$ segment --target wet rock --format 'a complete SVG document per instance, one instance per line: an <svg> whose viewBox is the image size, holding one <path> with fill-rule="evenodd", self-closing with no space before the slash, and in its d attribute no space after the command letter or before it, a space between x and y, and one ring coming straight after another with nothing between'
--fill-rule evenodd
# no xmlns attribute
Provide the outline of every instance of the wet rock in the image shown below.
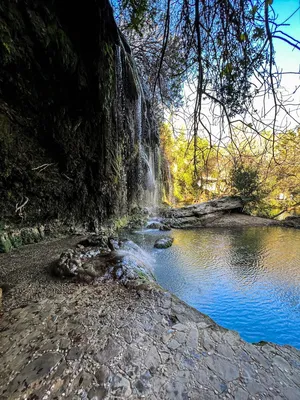
<svg viewBox="0 0 300 400"><path fill-rule="evenodd" d="M300 216L289 216L285 218L285 220L281 223L285 226L288 227L292 227L298 229L300 229Z"/></svg>
<svg viewBox="0 0 300 400"><path fill-rule="evenodd" d="M73 277L78 275L82 268L82 263L81 259L80 254L79 252L76 252L76 250L68 249L62 253L57 264L54 264L52 270L53 274L59 277Z"/></svg>
<svg viewBox="0 0 300 400"><path fill-rule="evenodd" d="M170 231L171 229L171 227L167 225L163 224L159 227L160 232L161 231Z"/></svg>
<svg viewBox="0 0 300 400"><path fill-rule="evenodd" d="M166 237L156 240L156 241L154 245L155 248L161 249L165 249L171 246L174 240L174 239L170 237Z"/></svg>
<svg viewBox="0 0 300 400"><path fill-rule="evenodd" d="M94 247L107 248L107 244L108 236L104 234L102 235L92 235L85 239L79 242L78 244L83 246L86 247Z"/></svg>
<svg viewBox="0 0 300 400"><path fill-rule="evenodd" d="M145 227L148 229L160 229L162 225L160 222L153 222L149 224Z"/></svg>
<svg viewBox="0 0 300 400"><path fill-rule="evenodd" d="M109 238L110 253L99 248L74 249L68 249L62 253L58 262L53 265L52 270L53 274L59 277L65 278L70 277L76 277L81 280L86 282L90 282L97 278L105 280L111 279L118 280L126 284L131 280L154 280L150 265L143 260L149 256L137 245L131 241L127 240L121 241Z"/></svg>

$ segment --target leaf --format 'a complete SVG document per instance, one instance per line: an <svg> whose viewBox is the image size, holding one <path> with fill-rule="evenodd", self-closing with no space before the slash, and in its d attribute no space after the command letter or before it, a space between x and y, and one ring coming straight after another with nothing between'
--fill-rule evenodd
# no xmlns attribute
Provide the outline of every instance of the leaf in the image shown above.
<svg viewBox="0 0 300 400"><path fill-rule="evenodd" d="M227 63L223 69L221 73L222 76L227 76L231 74L233 69L232 65L231 63Z"/></svg>
<svg viewBox="0 0 300 400"><path fill-rule="evenodd" d="M248 38L247 33L242 33L240 36L240 40L242 41L246 41Z"/></svg>
<svg viewBox="0 0 300 400"><path fill-rule="evenodd" d="M258 9L258 8L255 4L255 7L254 5L251 11L252 16L256 16L255 15Z"/></svg>

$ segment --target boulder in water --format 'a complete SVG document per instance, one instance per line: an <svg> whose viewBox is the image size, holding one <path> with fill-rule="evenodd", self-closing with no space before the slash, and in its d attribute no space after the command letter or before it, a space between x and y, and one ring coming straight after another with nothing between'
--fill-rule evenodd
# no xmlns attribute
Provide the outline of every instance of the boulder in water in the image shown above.
<svg viewBox="0 0 300 400"><path fill-rule="evenodd" d="M154 277L151 270L149 256L136 244L128 240L121 242L110 238L109 241L110 252L106 252L102 249L91 248L83 249L68 249L62 253L58 262L53 266L52 271L56 276L63 278L75 277L81 281L90 282L96 279L105 280L111 279L120 281L125 284L130 280L144 279L153 281Z"/></svg>
<svg viewBox="0 0 300 400"><path fill-rule="evenodd" d="M160 229L160 228L162 224L159 222L153 222L149 224L145 227L148 229Z"/></svg>
<svg viewBox="0 0 300 400"><path fill-rule="evenodd" d="M156 241L154 245L155 248L161 249L165 249L171 246L174 240L172 237L164 237L157 240Z"/></svg>
<svg viewBox="0 0 300 400"><path fill-rule="evenodd" d="M219 199L209 201L180 208L175 208L166 210L162 213L164 217L162 223L173 228L187 228L209 226L210 223L221 217L225 214L234 211L240 213L243 207L243 200L239 197L224 197Z"/></svg>
<svg viewBox="0 0 300 400"><path fill-rule="evenodd" d="M161 231L170 231L171 229L171 227L167 225L163 224L162 223L159 229Z"/></svg>
<svg viewBox="0 0 300 400"><path fill-rule="evenodd" d="M146 227L148 229L158 229L162 231L168 231L172 229L167 225L157 221L156 223L156 221L154 222L149 223Z"/></svg>
<svg viewBox="0 0 300 400"><path fill-rule="evenodd" d="M289 216L285 218L283 222L283 225L287 227L292 227L298 229L300 229L300 216Z"/></svg>

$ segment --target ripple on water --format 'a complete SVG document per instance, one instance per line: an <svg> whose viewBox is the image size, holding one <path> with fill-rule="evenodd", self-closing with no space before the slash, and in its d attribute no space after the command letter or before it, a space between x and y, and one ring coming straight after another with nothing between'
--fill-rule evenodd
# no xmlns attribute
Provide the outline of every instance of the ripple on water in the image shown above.
<svg viewBox="0 0 300 400"><path fill-rule="evenodd" d="M188 230L175 230L168 232L174 239L173 247L163 250L153 250L153 243L160 236L167 233L152 230L135 235L135 240L154 255L155 276L160 284L194 307L210 316L222 326L238 331L245 340L255 342L262 340L270 341L280 344L290 344L300 349L300 231L276 227L252 228L223 228Z"/></svg>

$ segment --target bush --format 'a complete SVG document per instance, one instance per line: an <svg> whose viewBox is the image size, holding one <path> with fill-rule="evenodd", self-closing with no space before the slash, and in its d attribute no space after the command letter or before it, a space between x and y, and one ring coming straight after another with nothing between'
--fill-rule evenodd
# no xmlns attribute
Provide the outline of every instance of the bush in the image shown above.
<svg viewBox="0 0 300 400"><path fill-rule="evenodd" d="M247 198L251 201L258 200L262 197L262 193L260 189L259 174L258 170L251 166L246 166L239 164L234 166L230 174L231 185L235 192L243 197Z"/></svg>

